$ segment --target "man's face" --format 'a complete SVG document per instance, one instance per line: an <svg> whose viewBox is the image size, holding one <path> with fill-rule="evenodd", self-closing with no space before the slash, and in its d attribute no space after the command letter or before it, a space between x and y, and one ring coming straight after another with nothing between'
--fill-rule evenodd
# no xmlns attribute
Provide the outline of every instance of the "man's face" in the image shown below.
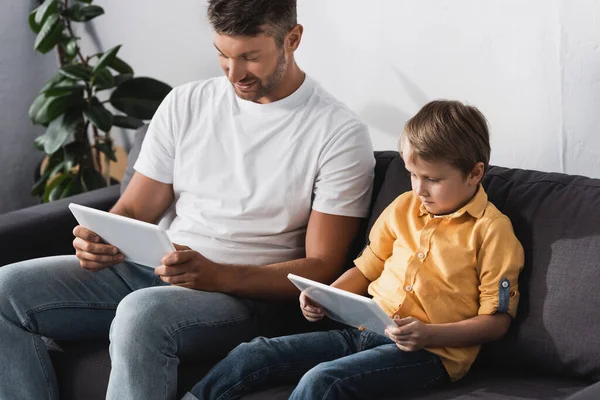
<svg viewBox="0 0 600 400"><path fill-rule="evenodd" d="M411 176L411 183L413 191L419 198L427 211L435 215L440 215L452 213L468 203L475 193L483 171L483 163L478 163L474 169L474 172L465 177L464 173L459 169L445 161L428 162L412 155L412 149L408 140L404 140L402 146L402 155L405 162L405 166Z"/></svg>
<svg viewBox="0 0 600 400"><path fill-rule="evenodd" d="M219 63L239 97L245 100L261 103L266 102L264 98L276 88L282 80L287 69L287 61L284 49L278 46L273 37L263 34L254 37L246 36L232 36L215 34L215 46L219 53Z"/></svg>

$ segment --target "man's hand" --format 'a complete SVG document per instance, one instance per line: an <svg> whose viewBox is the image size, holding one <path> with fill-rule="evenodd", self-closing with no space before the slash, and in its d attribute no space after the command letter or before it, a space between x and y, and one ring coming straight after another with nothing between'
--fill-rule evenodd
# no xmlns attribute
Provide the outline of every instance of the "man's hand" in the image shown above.
<svg viewBox="0 0 600 400"><path fill-rule="evenodd" d="M325 314L322 308L311 300L312 299L308 298L304 292L301 292L299 299L301 311L306 319L311 322L316 322L322 320Z"/></svg>
<svg viewBox="0 0 600 400"><path fill-rule="evenodd" d="M430 335L429 328L430 326L413 317L408 317L400 319L394 319L397 326L388 327L385 332L386 336L387 336L394 341L399 349L406 352L418 351L428 346Z"/></svg>
<svg viewBox="0 0 600 400"><path fill-rule="evenodd" d="M80 225L74 228L73 233L75 237L73 244L78 259L82 268L92 271L97 271L118 263L123 262L125 257L116 247L108 244L101 243L100 237L96 234Z"/></svg>
<svg viewBox="0 0 600 400"><path fill-rule="evenodd" d="M198 290L213 291L220 291L220 286L217 279L223 272L224 267L207 259L198 252L193 250L186 246L174 244L177 251L163 257L161 266L155 268L155 273L160 276L161 280L167 283L174 285Z"/></svg>

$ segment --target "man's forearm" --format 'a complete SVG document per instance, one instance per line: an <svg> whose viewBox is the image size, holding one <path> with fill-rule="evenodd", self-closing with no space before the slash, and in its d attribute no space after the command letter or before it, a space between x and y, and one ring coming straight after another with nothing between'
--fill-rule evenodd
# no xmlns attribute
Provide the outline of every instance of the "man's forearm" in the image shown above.
<svg viewBox="0 0 600 400"><path fill-rule="evenodd" d="M294 299L298 297L300 291L286 278L289 272L313 280L328 284L332 282L341 273L341 267L333 265L319 258L305 258L280 263L262 266L236 265L219 265L218 267L223 269L219 285L222 292L242 297L269 299Z"/></svg>
<svg viewBox="0 0 600 400"><path fill-rule="evenodd" d="M511 317L507 314L502 313L493 315L482 315L462 321L454 323L429 325L429 336L426 347L436 348L443 347L465 347L478 345L500 339L507 331L511 321Z"/></svg>

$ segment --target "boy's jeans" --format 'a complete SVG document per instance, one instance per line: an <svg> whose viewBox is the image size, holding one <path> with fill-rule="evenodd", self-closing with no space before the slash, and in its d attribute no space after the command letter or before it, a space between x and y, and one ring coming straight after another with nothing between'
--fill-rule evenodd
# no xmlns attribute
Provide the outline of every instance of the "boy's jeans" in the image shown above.
<svg viewBox="0 0 600 400"><path fill-rule="evenodd" d="M260 330L272 315L273 306L261 302L246 300L219 293L209 293L164 284L151 268L125 263L93 273L82 269L74 255L32 260L0 267L0 399L58 399L57 383L47 349L40 336L58 340L85 340L109 338L112 366L107 398L123 400L134 399L175 399L177 387L177 367L181 354L200 361L216 361L238 344L266 332Z"/></svg>
<svg viewBox="0 0 600 400"><path fill-rule="evenodd" d="M368 331L360 331L355 328L325 332L317 332L267 339L261 337L240 345L229 353L227 357L219 363L185 396L183 400L217 400L234 399L244 394L279 384L292 384L300 381L289 399L341 399L358 398L373 399L391 395L399 396L402 392L440 386L450 380L438 356L423 350L415 352L403 352L387 337Z"/></svg>

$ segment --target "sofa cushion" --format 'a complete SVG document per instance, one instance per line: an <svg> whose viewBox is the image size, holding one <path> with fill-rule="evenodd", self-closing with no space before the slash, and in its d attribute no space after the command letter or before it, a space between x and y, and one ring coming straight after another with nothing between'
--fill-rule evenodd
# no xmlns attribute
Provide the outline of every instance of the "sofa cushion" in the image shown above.
<svg viewBox="0 0 600 400"><path fill-rule="evenodd" d="M139 155L144 138L148 128L148 124L146 124L141 127L137 129L134 135L134 140L131 148L128 154L127 167L123 177L121 181L121 195L129 183L135 171L134 171L133 167Z"/></svg>
<svg viewBox="0 0 600 400"><path fill-rule="evenodd" d="M521 298L517 317L508 333L502 340L484 347L482 361L512 369L537 370L578 378L600 380L600 312L600 298L597 294L600 281L600 180L562 174L491 167L482 181L490 200L511 219L516 234L525 249L525 267L519 281ZM369 223L369 229L384 208L400 194L410 189L410 180L398 155L390 164L382 188L377 197Z"/></svg>
<svg viewBox="0 0 600 400"><path fill-rule="evenodd" d="M520 400L543 399L565 399L570 395L585 388L586 384L581 381L537 375L518 375L514 373L506 373L490 370L485 370L468 376L456 383L439 390L432 390L408 393L398 387L398 395L385 400L403 399L408 400L444 400L448 399L473 400L504 400L509 399ZM283 400L288 398L294 387L293 384L274 388L242 397L242 400Z"/></svg>
<svg viewBox="0 0 600 400"><path fill-rule="evenodd" d="M489 346L486 350L486 356L506 366L520 364L525 368L531 367L562 375L596 380L600 380L600 297L597 292L600 285L600 180L570 175L492 167L484 179L484 185L492 202L511 219L515 231L525 250L525 268L519 281L521 297L518 315L508 335L501 341Z"/></svg>

